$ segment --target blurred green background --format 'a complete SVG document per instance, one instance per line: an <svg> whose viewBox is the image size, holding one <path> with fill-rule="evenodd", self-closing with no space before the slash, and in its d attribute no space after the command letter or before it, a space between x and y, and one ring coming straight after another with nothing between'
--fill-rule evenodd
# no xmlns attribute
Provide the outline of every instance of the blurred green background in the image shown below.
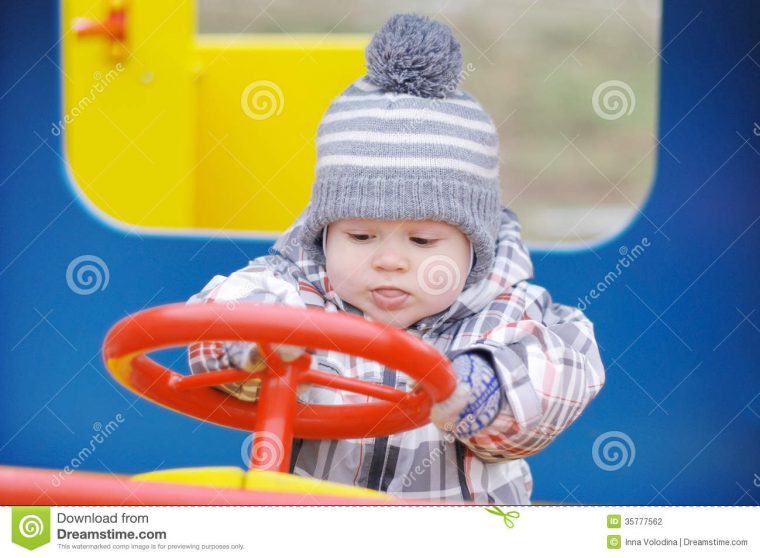
<svg viewBox="0 0 760 558"><path fill-rule="evenodd" d="M534 246L588 245L623 228L639 211L653 180L656 140L655 104L659 65L668 61L659 57L660 0L487 0L413 1L386 0L382 3L363 0L198 0L198 32L211 33L373 33L394 13L409 12L429 16L450 26L462 45L465 71L460 85L478 99L498 125L501 141L501 178L504 203L516 211L523 224L524 237ZM595 108L593 92L613 91L606 109L602 94ZM625 83L602 85L613 80Z"/></svg>

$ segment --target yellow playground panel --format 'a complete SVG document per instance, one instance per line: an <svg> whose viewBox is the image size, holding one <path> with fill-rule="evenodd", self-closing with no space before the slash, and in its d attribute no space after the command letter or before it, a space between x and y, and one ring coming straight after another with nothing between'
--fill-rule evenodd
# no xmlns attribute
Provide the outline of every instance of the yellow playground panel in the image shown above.
<svg viewBox="0 0 760 558"><path fill-rule="evenodd" d="M331 99L364 73L363 50L371 37L363 35L196 35L195 30L195 3L140 0L63 0L62 10L64 118L51 126L53 134L64 134L69 168L83 195L103 212L130 225L144 227L201 228L282 232L308 202L314 172L316 128Z"/></svg>

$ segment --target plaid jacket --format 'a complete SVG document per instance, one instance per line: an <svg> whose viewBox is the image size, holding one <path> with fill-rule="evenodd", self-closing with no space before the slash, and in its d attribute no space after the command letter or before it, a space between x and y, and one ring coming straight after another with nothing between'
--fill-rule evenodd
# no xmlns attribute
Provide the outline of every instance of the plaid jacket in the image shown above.
<svg viewBox="0 0 760 558"><path fill-rule="evenodd" d="M409 327L407 331L432 344L449 358L475 346L491 353L505 395L503 407L493 423L470 438L459 439L431 424L382 438L335 440L297 440L294 445L291 470L294 474L380 490L396 496L447 501L529 505L532 488L531 472L524 458L540 451L579 416L605 383L605 372L594 337L593 325L578 308L553 303L546 289L529 283L534 271L514 213L503 207L495 262L490 274L479 283L464 290L452 306ZM341 300L331 288L324 267L308 259L295 239L304 213L278 239L269 255L253 259L248 266L225 277L216 275L189 303L212 301L247 301L288 304L363 315L361 310ZM372 361L328 351L314 352L312 368L389 385L407 392L411 378ZM244 365L244 343L214 342L193 344L189 349L189 361L192 374ZM300 391L300 399L317 405L366 402L366 396L319 388ZM227 391L241 398L255 397L256 386L233 385Z"/></svg>

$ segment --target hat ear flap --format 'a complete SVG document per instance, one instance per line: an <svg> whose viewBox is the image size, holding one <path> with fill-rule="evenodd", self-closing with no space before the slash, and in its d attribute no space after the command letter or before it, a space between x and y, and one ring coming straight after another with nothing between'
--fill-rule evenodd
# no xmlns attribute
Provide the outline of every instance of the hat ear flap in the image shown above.
<svg viewBox="0 0 760 558"><path fill-rule="evenodd" d="M330 225L326 225L323 229L321 233L322 241L322 250L324 255L326 256L326 246L327 236L328 226Z"/></svg>

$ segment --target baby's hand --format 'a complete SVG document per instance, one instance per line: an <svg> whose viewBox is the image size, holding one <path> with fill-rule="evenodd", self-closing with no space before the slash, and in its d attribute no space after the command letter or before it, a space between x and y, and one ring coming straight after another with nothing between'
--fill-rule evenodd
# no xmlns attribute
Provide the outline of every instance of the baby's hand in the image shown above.
<svg viewBox="0 0 760 558"><path fill-rule="evenodd" d="M266 369L267 365L258 347L255 343L236 343L230 345L227 350L229 357L231 363L236 367L249 372L257 372ZM301 356L305 351L305 349L295 346L280 344L272 344L272 347L283 361L288 362L292 362Z"/></svg>
<svg viewBox="0 0 760 558"><path fill-rule="evenodd" d="M453 432L458 437L470 437L492 423L501 408L501 385L495 371L486 357L487 353L475 350L458 355L451 361L457 377L457 386L454 392L448 399L433 406L431 413L431 421L444 431Z"/></svg>
<svg viewBox="0 0 760 558"><path fill-rule="evenodd" d="M251 373L265 370L267 365L256 343L240 342L227 344L226 349L229 361L234 367ZM258 399L261 381L257 379L252 379L244 382L231 383L218 386L221 390L239 399L252 402ZM281 344L272 344L272 347L283 361L290 362L300 357L306 350L300 347ZM307 384L298 387L298 396L302 396L304 391L308 389Z"/></svg>

